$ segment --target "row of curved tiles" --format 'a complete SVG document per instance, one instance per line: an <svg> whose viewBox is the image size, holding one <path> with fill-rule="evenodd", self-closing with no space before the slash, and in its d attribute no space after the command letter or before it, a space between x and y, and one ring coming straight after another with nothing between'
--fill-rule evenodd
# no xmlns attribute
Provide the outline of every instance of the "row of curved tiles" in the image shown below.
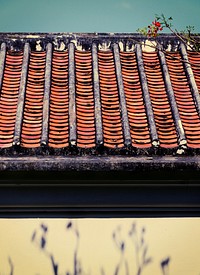
<svg viewBox="0 0 200 275"><path fill-rule="evenodd" d="M54 148L64 148L69 146L69 60L68 51L53 51L52 60L51 88L50 92L48 146ZM98 51L98 65L104 146L110 148L124 148L124 141L122 119L113 51ZM43 104L45 77L46 51L31 52L29 62L21 134L21 146L27 148L40 148L43 117ZM75 50L76 117L77 137L77 146L84 149L95 147L96 130L95 125L95 107L93 87L93 74L92 55L91 51L81 51ZM135 52L120 52L122 76L132 142L132 146L138 148L151 148L151 140L147 117ZM178 139L169 102L166 91L159 59L156 52L143 52L142 56L157 130L161 148L176 148ZM8 51L6 57L0 99L0 148L11 147L13 143L16 115L23 57L23 53ZM200 148L200 119L195 106L180 55L177 51L166 56L167 63L176 101L187 139L188 148ZM198 89L200 90L200 55L189 51L188 56L191 63Z"/></svg>
<svg viewBox="0 0 200 275"><path fill-rule="evenodd" d="M110 148L122 148L124 145L122 126L121 116L117 82L113 52L111 51L99 51L98 54L99 76L100 86L101 103L102 111L103 135L104 139L104 145Z"/></svg>
<svg viewBox="0 0 200 275"><path fill-rule="evenodd" d="M95 126L94 103L93 86L92 63L92 56L91 52L76 51L75 56L76 88L76 111L77 133L77 146L81 148L90 148L95 147Z"/></svg>
<svg viewBox="0 0 200 275"><path fill-rule="evenodd" d="M177 136L175 127L170 106L166 91L159 60L158 56L156 52L151 52L147 53L143 52L143 58L144 66L146 74L150 97L154 114L154 117L161 147L172 148L177 146Z"/></svg>
<svg viewBox="0 0 200 275"><path fill-rule="evenodd" d="M42 129L43 109L44 84L45 72L45 62L46 52L32 52L30 55L28 75L27 81L26 92L25 104L24 109L22 129L21 138L21 146L28 148L32 148L39 147L40 145L41 133Z"/></svg>
<svg viewBox="0 0 200 275"><path fill-rule="evenodd" d="M69 124L69 95L68 88L69 90L68 79L68 52L64 52L54 51L52 58L52 72L51 81L50 104L49 125L49 129L48 146L55 148L61 148L69 146L69 130L68 132Z"/></svg>
<svg viewBox="0 0 200 275"><path fill-rule="evenodd" d="M0 98L0 147L3 148L11 147L12 145L14 133L16 116L19 89L20 83L22 64L23 56L22 52L15 53L9 50L6 55L5 63L4 72L1 91Z"/></svg>
<svg viewBox="0 0 200 275"><path fill-rule="evenodd" d="M187 141L187 145L192 148L200 148L200 119L191 93L190 88L184 68L183 62L181 60L181 56L179 52L175 52L170 54L172 55L167 55L166 58L170 76L171 81L178 108L181 120L184 128ZM193 54L189 57L191 58Z"/></svg>
<svg viewBox="0 0 200 275"><path fill-rule="evenodd" d="M151 147L151 141L149 129L148 125L148 121L145 109L145 106L142 93L142 89L140 81L135 53L121 52L120 56L121 60L122 74L124 86L128 116L132 141L132 146L140 148L146 148Z"/></svg>

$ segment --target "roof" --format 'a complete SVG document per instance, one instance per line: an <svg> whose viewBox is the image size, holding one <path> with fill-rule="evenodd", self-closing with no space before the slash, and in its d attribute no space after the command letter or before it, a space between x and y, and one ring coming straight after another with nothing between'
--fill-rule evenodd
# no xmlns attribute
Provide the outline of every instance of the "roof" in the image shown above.
<svg viewBox="0 0 200 275"><path fill-rule="evenodd" d="M146 47L147 42L144 37L134 34L28 34L0 33L0 212L0 217L96 217L164 216L199 216L200 206L199 202L200 192L199 178L200 162L200 100L199 96L200 84L200 54L188 50L177 38L171 35L163 35L158 37L162 51Z"/></svg>
<svg viewBox="0 0 200 275"><path fill-rule="evenodd" d="M197 154L200 146L200 53L188 51L181 42L171 35L165 35L158 37L164 50L154 50L148 51L141 45L144 41L144 37L132 34L0 34L1 49L0 54L0 149L2 155L11 155L35 153L39 154L76 155L86 154L99 155L108 155L112 154L127 155L147 154L154 155L193 153Z"/></svg>

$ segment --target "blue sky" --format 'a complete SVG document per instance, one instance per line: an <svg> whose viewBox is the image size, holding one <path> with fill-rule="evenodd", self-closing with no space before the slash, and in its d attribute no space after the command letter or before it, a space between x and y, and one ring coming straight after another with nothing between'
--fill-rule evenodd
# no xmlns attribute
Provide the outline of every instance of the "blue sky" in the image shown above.
<svg viewBox="0 0 200 275"><path fill-rule="evenodd" d="M200 0L168 0L164 1L158 0L101 0L97 1L93 0L36 0L32 1L28 0L0 0L0 32L135 32L139 28L148 25L154 19L154 15L164 13L167 17L172 16L174 19L173 23L180 31L187 25L195 25L195 32L200 32Z"/></svg>

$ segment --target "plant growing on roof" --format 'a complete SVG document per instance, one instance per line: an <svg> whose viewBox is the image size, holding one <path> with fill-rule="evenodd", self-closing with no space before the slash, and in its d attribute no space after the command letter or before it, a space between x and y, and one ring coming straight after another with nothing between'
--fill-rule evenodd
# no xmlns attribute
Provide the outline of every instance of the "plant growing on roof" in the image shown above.
<svg viewBox="0 0 200 275"><path fill-rule="evenodd" d="M187 46L192 50L197 51L197 53L200 49L200 39L199 35L194 32L195 29L194 26L189 26L191 25L186 26L184 30L179 31L175 28L173 28L173 24L172 23L173 19L171 16L167 17L163 14L160 15L156 14L155 16L155 20L147 27L145 27L137 29L137 32L149 38L153 38L155 39L160 33L162 30L167 29L178 38Z"/></svg>
<svg viewBox="0 0 200 275"><path fill-rule="evenodd" d="M148 38L153 37L154 37L154 38L158 36L159 32L163 30L163 27L161 23L156 19L149 25L147 26L149 27L145 27L137 29L137 31L143 35L147 36Z"/></svg>
<svg viewBox="0 0 200 275"><path fill-rule="evenodd" d="M174 19L171 17L167 18L162 14L161 16L157 15L155 15L155 18L153 22L146 27L136 29L138 30L136 31L143 35L147 36L149 38L154 37L152 38L156 38L159 34L165 28L172 28L172 23L170 22Z"/></svg>

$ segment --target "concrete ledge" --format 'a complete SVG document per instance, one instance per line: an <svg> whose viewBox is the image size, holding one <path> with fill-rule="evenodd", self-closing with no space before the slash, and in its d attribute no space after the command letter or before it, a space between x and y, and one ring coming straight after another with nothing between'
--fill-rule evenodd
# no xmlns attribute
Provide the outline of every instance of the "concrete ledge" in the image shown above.
<svg viewBox="0 0 200 275"><path fill-rule="evenodd" d="M175 171L182 170L187 168L192 169L195 171L200 171L200 156L186 156L180 157L166 156L160 157L156 156L150 157L141 156L137 157L115 156L104 157L88 156L65 156L67 157L53 156L46 157L38 156L27 156L23 157L0 157L0 171L141 171L162 170L167 169Z"/></svg>

